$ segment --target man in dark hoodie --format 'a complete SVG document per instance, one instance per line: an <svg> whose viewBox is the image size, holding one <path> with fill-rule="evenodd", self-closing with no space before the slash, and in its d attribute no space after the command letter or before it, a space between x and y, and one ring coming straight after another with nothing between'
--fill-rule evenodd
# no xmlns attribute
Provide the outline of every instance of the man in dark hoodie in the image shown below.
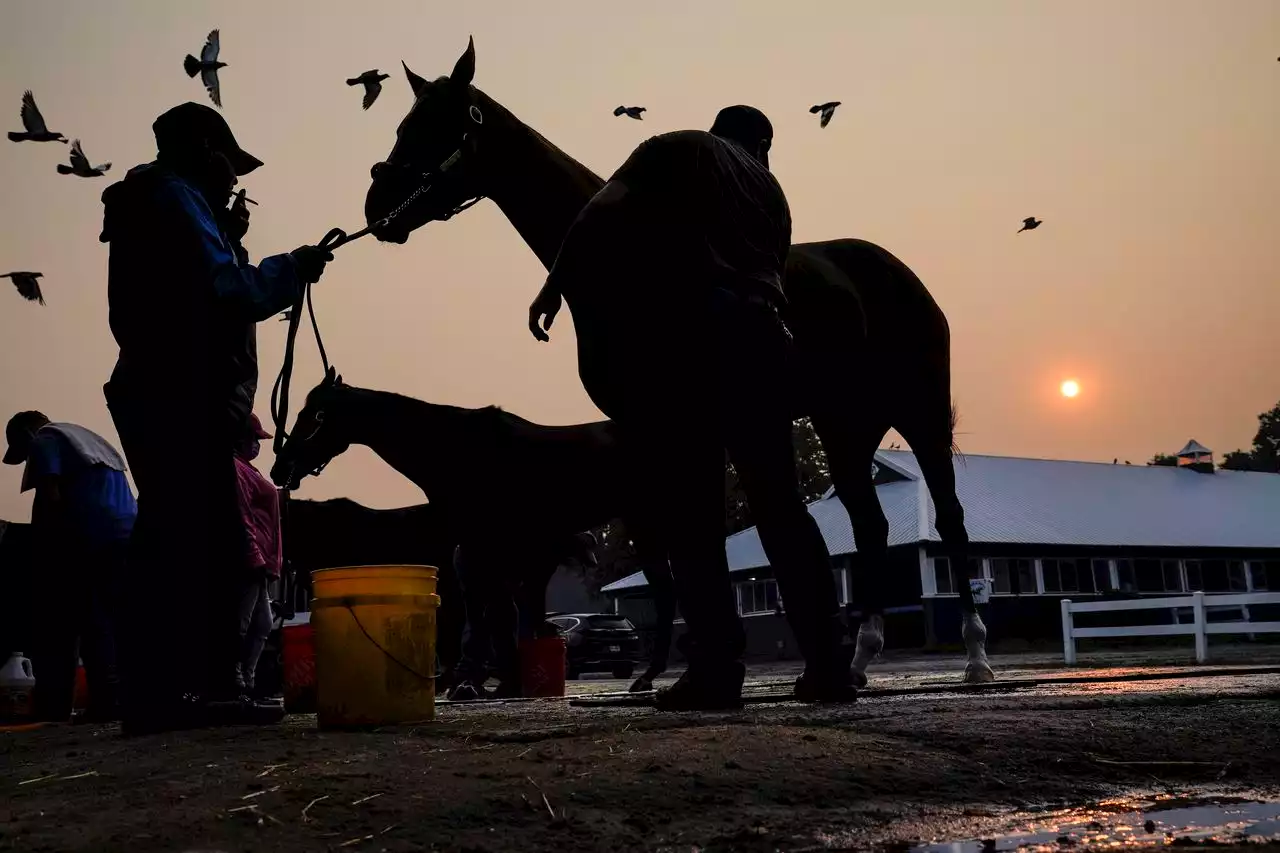
<svg viewBox="0 0 1280 853"><path fill-rule="evenodd" d="M121 351L104 393L138 489L139 513L132 538L127 606L136 612L124 619L119 651L126 732L209 724L278 720L278 709L259 707L243 695L235 677L239 651L238 610L232 570L245 554L245 532L238 516L234 448L247 429L257 387L256 324L291 306L304 282L317 282L332 254L313 245L265 258L255 268L239 243L249 224L242 196L228 209L238 179L262 164L242 149L218 111L190 102L163 113L153 125L158 151L156 161L136 167L105 191L102 241L110 244L108 295L111 329Z"/></svg>

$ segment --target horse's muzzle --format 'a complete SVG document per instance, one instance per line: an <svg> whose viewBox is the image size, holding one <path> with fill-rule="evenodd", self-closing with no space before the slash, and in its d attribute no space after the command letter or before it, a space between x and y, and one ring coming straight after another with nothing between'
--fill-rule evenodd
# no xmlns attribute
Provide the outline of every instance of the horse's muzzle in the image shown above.
<svg viewBox="0 0 1280 853"><path fill-rule="evenodd" d="M283 460L278 458L271 468L270 476L273 483L279 488L294 490L300 487L300 477L296 476L296 466L293 462Z"/></svg>

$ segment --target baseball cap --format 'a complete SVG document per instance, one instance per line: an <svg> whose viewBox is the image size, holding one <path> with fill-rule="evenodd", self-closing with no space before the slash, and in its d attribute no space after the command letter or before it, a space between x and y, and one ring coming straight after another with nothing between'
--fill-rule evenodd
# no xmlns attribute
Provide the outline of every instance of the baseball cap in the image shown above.
<svg viewBox="0 0 1280 853"><path fill-rule="evenodd" d="M212 108L195 102L187 102L171 109L160 115L152 125L158 148L160 152L195 148L207 142L210 148L227 156L237 176L246 175L262 165L262 161L243 150L237 142L228 124L221 114Z"/></svg>
<svg viewBox="0 0 1280 853"><path fill-rule="evenodd" d="M249 423L249 428L252 435L259 439L268 439L273 437L272 434L266 431L257 415L250 412Z"/></svg>
<svg viewBox="0 0 1280 853"><path fill-rule="evenodd" d="M710 131L717 135L746 140L772 139L775 132L770 121L764 113L756 108L744 105L734 105L722 109L717 115Z"/></svg>
<svg viewBox="0 0 1280 853"><path fill-rule="evenodd" d="M6 428L6 437L8 446L3 458L3 464L10 465L18 465L27 461L27 446L29 442L29 434L49 423L49 419L42 413L38 411L25 411L15 414L9 421Z"/></svg>

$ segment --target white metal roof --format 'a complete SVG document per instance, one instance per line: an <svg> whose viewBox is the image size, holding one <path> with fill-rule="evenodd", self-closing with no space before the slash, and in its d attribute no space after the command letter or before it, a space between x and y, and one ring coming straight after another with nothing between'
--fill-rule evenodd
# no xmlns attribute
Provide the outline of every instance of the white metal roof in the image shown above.
<svg viewBox="0 0 1280 853"><path fill-rule="evenodd" d="M1222 470L1206 474L1182 467L1113 464L974 455L953 459L959 496L964 510L971 543L1080 546L1280 549L1280 475ZM876 488L890 525L889 546L940 540L933 526L934 511L913 452L880 450L875 459L910 478ZM833 556L855 552L851 527L843 506L831 493L808 505ZM769 565L754 527L726 538L726 551L731 571L743 571ZM643 575L637 573L603 588L605 593L645 586ZM928 515L921 525L921 506Z"/></svg>

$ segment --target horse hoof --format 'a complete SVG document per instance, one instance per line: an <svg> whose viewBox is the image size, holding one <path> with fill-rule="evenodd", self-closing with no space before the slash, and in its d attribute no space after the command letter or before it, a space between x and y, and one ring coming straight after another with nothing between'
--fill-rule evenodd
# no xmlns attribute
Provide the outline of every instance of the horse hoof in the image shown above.
<svg viewBox="0 0 1280 853"><path fill-rule="evenodd" d="M851 670L851 674L854 686L860 690L867 688L868 678L864 671Z"/></svg>
<svg viewBox="0 0 1280 853"><path fill-rule="evenodd" d="M641 676L633 683L629 689L629 693L636 693L649 692L654 689L651 681L643 676Z"/></svg>
<svg viewBox="0 0 1280 853"><path fill-rule="evenodd" d="M968 664L966 667L963 683L968 684L980 684L995 682L995 677L994 673L988 664L984 662L974 662Z"/></svg>

